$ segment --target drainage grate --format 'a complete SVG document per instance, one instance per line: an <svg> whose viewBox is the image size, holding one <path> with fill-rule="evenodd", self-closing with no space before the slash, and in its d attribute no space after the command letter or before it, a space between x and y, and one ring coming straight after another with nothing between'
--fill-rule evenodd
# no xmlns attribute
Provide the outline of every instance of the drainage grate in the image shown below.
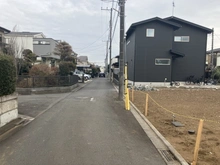
<svg viewBox="0 0 220 165"><path fill-rule="evenodd" d="M167 162L177 161L177 160L173 154L168 150L158 150L160 151L162 155L165 159Z"/></svg>

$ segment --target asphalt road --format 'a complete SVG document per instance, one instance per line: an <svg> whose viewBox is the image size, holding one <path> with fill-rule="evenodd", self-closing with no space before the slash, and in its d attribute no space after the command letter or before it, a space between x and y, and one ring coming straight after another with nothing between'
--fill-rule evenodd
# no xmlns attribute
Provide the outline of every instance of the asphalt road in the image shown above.
<svg viewBox="0 0 220 165"><path fill-rule="evenodd" d="M67 96L65 95L69 95L65 93L60 93L56 94L49 94L31 95L19 95L18 98L18 106L19 114L29 116L34 118L39 115L42 111L46 109L53 103L54 103L61 98Z"/></svg>
<svg viewBox="0 0 220 165"><path fill-rule="evenodd" d="M117 100L117 95L116 91L112 85L106 78L97 78L92 82L79 91L69 94L66 98L38 117L32 122L17 133L6 140L0 143L0 164L3 165L165 165L164 161L158 152L133 116L130 111L124 110L123 103Z"/></svg>

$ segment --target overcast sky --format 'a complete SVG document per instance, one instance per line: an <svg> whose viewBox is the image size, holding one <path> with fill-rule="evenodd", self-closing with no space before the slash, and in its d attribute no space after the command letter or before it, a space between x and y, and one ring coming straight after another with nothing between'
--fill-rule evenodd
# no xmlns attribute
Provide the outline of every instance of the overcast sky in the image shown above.
<svg viewBox="0 0 220 165"><path fill-rule="evenodd" d="M84 55L88 56L90 62L93 62L98 65L103 65L106 54L106 40L108 40L110 11L100 9L111 8L112 4L109 0L105 0L106 2L99 0L0 0L0 26L10 30L12 30L15 25L17 25L19 31L42 32L49 38L53 38L59 40L63 40L69 43L72 47L74 51L80 55ZM220 48L220 20L219 22L220 14L220 0L175 0L174 16L199 24L206 27L215 29L214 41L214 48ZM158 16L159 17L164 18L172 15L172 4L173 0L126 0L126 31L132 23ZM113 43L113 51L112 55L113 57L119 54L119 18L118 20L118 24L116 28ZM211 35L208 35L208 40L207 49L211 49ZM114 25L116 21L117 12L114 12L113 15ZM113 4L115 9L119 9L116 2Z"/></svg>

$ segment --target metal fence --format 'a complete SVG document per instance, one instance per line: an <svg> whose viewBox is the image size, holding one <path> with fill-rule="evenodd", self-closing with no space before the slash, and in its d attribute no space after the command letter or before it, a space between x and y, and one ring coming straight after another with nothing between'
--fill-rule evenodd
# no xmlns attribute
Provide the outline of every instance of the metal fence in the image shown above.
<svg viewBox="0 0 220 165"><path fill-rule="evenodd" d="M74 85L78 83L78 79L79 79L77 75L72 75L68 76L56 76L38 77L39 76L34 77L26 76L18 76L17 81L17 87L24 88L29 88L46 87L55 87L66 86L70 86Z"/></svg>
<svg viewBox="0 0 220 165"><path fill-rule="evenodd" d="M113 73L113 78L119 81L119 77L118 74Z"/></svg>

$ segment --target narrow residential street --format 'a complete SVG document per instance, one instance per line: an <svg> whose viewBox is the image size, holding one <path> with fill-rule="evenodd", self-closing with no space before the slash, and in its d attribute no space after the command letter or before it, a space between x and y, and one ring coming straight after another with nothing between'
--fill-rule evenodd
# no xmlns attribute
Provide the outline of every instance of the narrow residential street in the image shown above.
<svg viewBox="0 0 220 165"><path fill-rule="evenodd" d="M39 115L36 119L14 135L0 143L0 164L3 165L164 165L166 164L150 140L144 132L130 111L124 110L123 103L117 100L118 95L112 84L105 78L97 78L77 92L73 92L64 99L43 114ZM39 105L40 109L43 105Z"/></svg>

